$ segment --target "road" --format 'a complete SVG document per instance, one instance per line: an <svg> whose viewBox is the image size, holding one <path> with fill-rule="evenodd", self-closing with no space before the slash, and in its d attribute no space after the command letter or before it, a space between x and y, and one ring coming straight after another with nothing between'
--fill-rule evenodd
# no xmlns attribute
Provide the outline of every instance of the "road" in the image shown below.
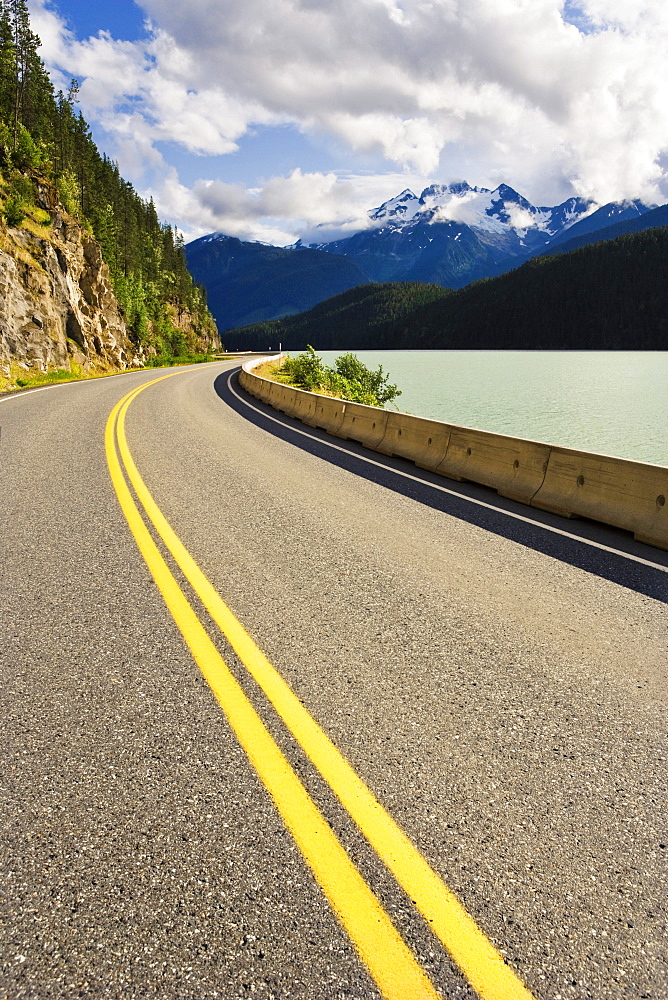
<svg viewBox="0 0 668 1000"><path fill-rule="evenodd" d="M0 400L2 770L1 998L143 998L173 1000L249 997L313 1000L429 997L556 1000L665 998L668 994L666 952L665 724L668 555L600 526L531 511L482 488L451 482L296 423L243 394L230 362L166 372L148 371L18 394Z"/></svg>

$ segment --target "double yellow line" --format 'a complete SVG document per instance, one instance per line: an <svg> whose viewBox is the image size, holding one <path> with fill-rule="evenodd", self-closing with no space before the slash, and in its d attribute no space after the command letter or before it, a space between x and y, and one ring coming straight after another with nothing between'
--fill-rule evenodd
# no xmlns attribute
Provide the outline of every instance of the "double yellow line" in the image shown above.
<svg viewBox="0 0 668 1000"><path fill-rule="evenodd" d="M145 384L125 395L110 413L105 432L105 448L111 478L122 509L137 544L171 614L248 757L385 1000L436 1000L436 991L315 804L227 666L169 568L145 522L149 523L209 614L294 737L379 856L483 1000L534 1000L488 939L318 725L221 598L165 519L140 475L129 450L125 430L126 413L133 400L148 387L176 374L172 373Z"/></svg>

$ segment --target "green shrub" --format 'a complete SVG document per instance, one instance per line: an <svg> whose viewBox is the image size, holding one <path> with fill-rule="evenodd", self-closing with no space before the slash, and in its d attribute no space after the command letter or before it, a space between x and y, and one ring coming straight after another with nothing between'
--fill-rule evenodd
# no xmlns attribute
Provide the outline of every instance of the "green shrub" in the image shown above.
<svg viewBox="0 0 668 1000"><path fill-rule="evenodd" d="M36 143L28 130L23 124L19 124L17 135L16 147L12 154L12 162L19 170L35 169L41 167L44 161L44 150Z"/></svg>
<svg viewBox="0 0 668 1000"><path fill-rule="evenodd" d="M23 200L15 194L12 194L6 201L4 206L3 213L6 222L9 227L15 228L21 225L25 218L25 214Z"/></svg>
<svg viewBox="0 0 668 1000"><path fill-rule="evenodd" d="M0 121L0 165L3 169L11 166L13 141L10 131L7 125L4 121Z"/></svg>
<svg viewBox="0 0 668 1000"><path fill-rule="evenodd" d="M380 366L375 370L368 369L355 355L349 353L336 359L334 368L327 367L309 344L307 351L294 358L287 357L281 369L281 373L288 376L294 386L311 391L326 391L338 397L367 405L382 406L398 397L402 393L396 385L388 383L388 377Z"/></svg>
<svg viewBox="0 0 668 1000"><path fill-rule="evenodd" d="M322 387L325 376L325 367L322 361L316 354L313 348L309 344L307 351L294 358L287 357L283 365L283 370L289 375L296 386L312 391Z"/></svg>
<svg viewBox="0 0 668 1000"><path fill-rule="evenodd" d="M34 201L35 191L33 181L26 175L18 172L14 172L11 178L11 185L10 183L11 192L21 199L25 204L30 204Z"/></svg>
<svg viewBox="0 0 668 1000"><path fill-rule="evenodd" d="M387 402L391 402L402 393L396 385L387 383L388 376L384 372L381 365L375 370L368 369L353 353L346 353L335 360L335 371L350 383L360 386L362 392L374 397L378 401L377 405L383 405Z"/></svg>

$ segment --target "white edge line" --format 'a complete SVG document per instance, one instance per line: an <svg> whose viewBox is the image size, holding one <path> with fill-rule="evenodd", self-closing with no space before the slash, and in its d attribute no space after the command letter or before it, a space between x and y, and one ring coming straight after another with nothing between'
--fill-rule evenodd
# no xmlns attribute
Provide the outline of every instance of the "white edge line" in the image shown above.
<svg viewBox="0 0 668 1000"><path fill-rule="evenodd" d="M301 435L320 442L331 448L339 451L372 465L478 506L488 509L519 521L533 525L545 530L641 564L668 574L668 567L586 538L574 534L525 516L465 495L456 491L402 471L347 449L334 443L315 436L297 427L287 426L285 422L266 413L239 395L231 384L232 371L228 379L228 386L233 395L246 405L267 418Z"/></svg>

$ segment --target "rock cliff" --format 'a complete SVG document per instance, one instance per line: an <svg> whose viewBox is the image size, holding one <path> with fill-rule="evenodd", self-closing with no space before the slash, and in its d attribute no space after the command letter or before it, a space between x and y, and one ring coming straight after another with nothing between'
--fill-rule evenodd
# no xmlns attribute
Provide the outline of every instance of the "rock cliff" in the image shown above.
<svg viewBox="0 0 668 1000"><path fill-rule="evenodd" d="M36 210L29 213L20 227L12 228L0 220L0 377L22 369L36 372L77 367L87 374L142 366L150 349L146 349L132 337L113 290L108 267L103 260L99 245L91 233L66 212L58 202L51 185L39 184ZM194 350L204 352L219 349L220 345L215 329L197 329L189 312L168 305L169 318L174 327L183 333Z"/></svg>
<svg viewBox="0 0 668 1000"><path fill-rule="evenodd" d="M71 360L85 371L102 371L142 365L144 359L140 348L131 341L112 288L108 270L95 239L74 220L56 211L51 226L43 227L29 219L21 228L0 227L0 366L6 375L13 361L24 367L42 371L54 368L69 368Z"/></svg>

